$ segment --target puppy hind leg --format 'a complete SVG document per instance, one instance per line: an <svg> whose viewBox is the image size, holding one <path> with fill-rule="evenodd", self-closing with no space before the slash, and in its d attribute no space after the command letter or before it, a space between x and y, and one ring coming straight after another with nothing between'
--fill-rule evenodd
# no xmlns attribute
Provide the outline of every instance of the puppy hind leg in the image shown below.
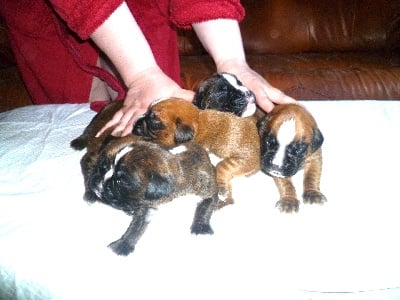
<svg viewBox="0 0 400 300"><path fill-rule="evenodd" d="M282 212L288 213L297 212L298 212L300 203L298 199L297 198L296 192L292 182L291 178L287 177L288 178L282 178L274 177L274 180L279 192L280 196L280 200L276 203L276 207Z"/></svg>
<svg viewBox="0 0 400 300"><path fill-rule="evenodd" d="M227 158L219 162L216 167L216 178L219 190L218 193L220 197L220 201L217 205L217 210L223 207L234 203L232 192L232 187L231 180L238 176L244 176L252 174L259 170L260 163L259 160L255 160L251 157L243 157L241 158L234 157L230 158Z"/></svg>
<svg viewBox="0 0 400 300"><path fill-rule="evenodd" d="M232 188L231 181L235 176L241 175L245 175L247 173L242 171L243 165L247 165L240 159L228 158L219 162L216 167L216 179L218 187L219 202L218 203L216 209L219 209L223 207L234 203L232 192Z"/></svg>
<svg viewBox="0 0 400 300"><path fill-rule="evenodd" d="M305 203L312 204L316 203L318 204L322 204L327 201L326 197L320 192L320 180L322 169L322 159L321 150L319 150L313 154L305 164L304 170L303 189L303 202Z"/></svg>
<svg viewBox="0 0 400 300"><path fill-rule="evenodd" d="M211 217L213 212L214 211L218 201L218 195L216 194L210 198L203 199L197 206L196 209L192 225L191 226L191 234L212 234L214 233L211 227L210 222Z"/></svg>
<svg viewBox="0 0 400 300"><path fill-rule="evenodd" d="M135 211L131 222L128 228L121 238L109 244L108 247L112 249L115 253L119 255L126 256L133 252L138 241L145 231L150 221L150 213L153 208L147 207L142 207Z"/></svg>

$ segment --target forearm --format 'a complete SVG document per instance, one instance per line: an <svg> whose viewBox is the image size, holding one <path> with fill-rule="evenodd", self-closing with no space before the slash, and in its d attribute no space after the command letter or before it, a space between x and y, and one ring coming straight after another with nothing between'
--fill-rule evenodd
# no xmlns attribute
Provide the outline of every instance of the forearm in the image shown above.
<svg viewBox="0 0 400 300"><path fill-rule="evenodd" d="M218 72L225 68L226 63L230 61L246 64L245 55L240 30L237 20L227 19L218 19L192 24L192 25L199 39L204 47L213 59L216 65Z"/></svg>
<svg viewBox="0 0 400 300"><path fill-rule="evenodd" d="M156 62L149 45L136 21L130 12L128 7L124 1L111 15L107 20L94 31L91 37L96 44L108 57L113 63L127 86L129 86L131 82L135 80L135 75L147 69L157 67Z"/></svg>

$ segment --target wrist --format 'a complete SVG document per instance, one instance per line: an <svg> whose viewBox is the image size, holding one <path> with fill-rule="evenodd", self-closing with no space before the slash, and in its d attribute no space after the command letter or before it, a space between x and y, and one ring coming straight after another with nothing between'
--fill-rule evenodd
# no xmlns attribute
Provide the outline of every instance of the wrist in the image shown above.
<svg viewBox="0 0 400 300"><path fill-rule="evenodd" d="M217 62L216 63L217 72L219 73L224 72L234 74L239 74L244 71L246 71L250 69L245 58L230 58L228 59L224 59Z"/></svg>
<svg viewBox="0 0 400 300"><path fill-rule="evenodd" d="M142 69L136 70L128 75L126 80L124 80L125 84L128 89L135 88L135 89L139 88L142 84L142 82L147 82L151 81L155 78L159 77L163 72L159 66L155 64L156 65L151 65Z"/></svg>
<svg viewBox="0 0 400 300"><path fill-rule="evenodd" d="M204 47L213 59L217 67L220 65L225 65L225 61L245 61L245 55L240 30L237 20L225 19L218 19L192 24L192 25L199 39Z"/></svg>

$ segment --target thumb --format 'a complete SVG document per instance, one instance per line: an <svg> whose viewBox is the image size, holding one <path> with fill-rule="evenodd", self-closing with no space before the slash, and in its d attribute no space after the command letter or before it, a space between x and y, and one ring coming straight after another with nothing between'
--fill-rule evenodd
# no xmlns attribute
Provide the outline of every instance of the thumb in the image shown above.
<svg viewBox="0 0 400 300"><path fill-rule="evenodd" d="M185 99L183 100L193 101L194 95L195 94L194 91L183 89L181 89L178 93L173 96L175 96L179 98Z"/></svg>

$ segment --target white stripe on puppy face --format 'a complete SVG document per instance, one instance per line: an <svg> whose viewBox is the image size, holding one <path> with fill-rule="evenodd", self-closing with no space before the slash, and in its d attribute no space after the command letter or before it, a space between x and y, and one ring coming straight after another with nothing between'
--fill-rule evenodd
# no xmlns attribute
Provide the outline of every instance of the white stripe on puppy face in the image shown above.
<svg viewBox="0 0 400 300"><path fill-rule="evenodd" d="M131 146L126 146L126 147L120 150L117 154L114 161L113 166L112 164L110 171L109 169L105 175L104 174L104 178L103 182L107 181L110 177L111 178L114 172L115 168L115 166L123 156L132 150L133 150L133 147Z"/></svg>
<svg viewBox="0 0 400 300"><path fill-rule="evenodd" d="M234 76L229 74L223 73L222 75L235 89L240 90L244 92L248 91L248 88L240 84Z"/></svg>
<svg viewBox="0 0 400 300"><path fill-rule="evenodd" d="M115 166L124 155L133 150L133 147L131 146L126 146L126 147L120 150L117 154L115 158L114 165Z"/></svg>
<svg viewBox="0 0 400 300"><path fill-rule="evenodd" d="M286 147L292 142L295 136L296 132L296 124L295 119L290 119L288 120L283 122L280 127L277 133L277 140L279 144L279 147L275 156L272 163L278 166L282 166L284 160Z"/></svg>

